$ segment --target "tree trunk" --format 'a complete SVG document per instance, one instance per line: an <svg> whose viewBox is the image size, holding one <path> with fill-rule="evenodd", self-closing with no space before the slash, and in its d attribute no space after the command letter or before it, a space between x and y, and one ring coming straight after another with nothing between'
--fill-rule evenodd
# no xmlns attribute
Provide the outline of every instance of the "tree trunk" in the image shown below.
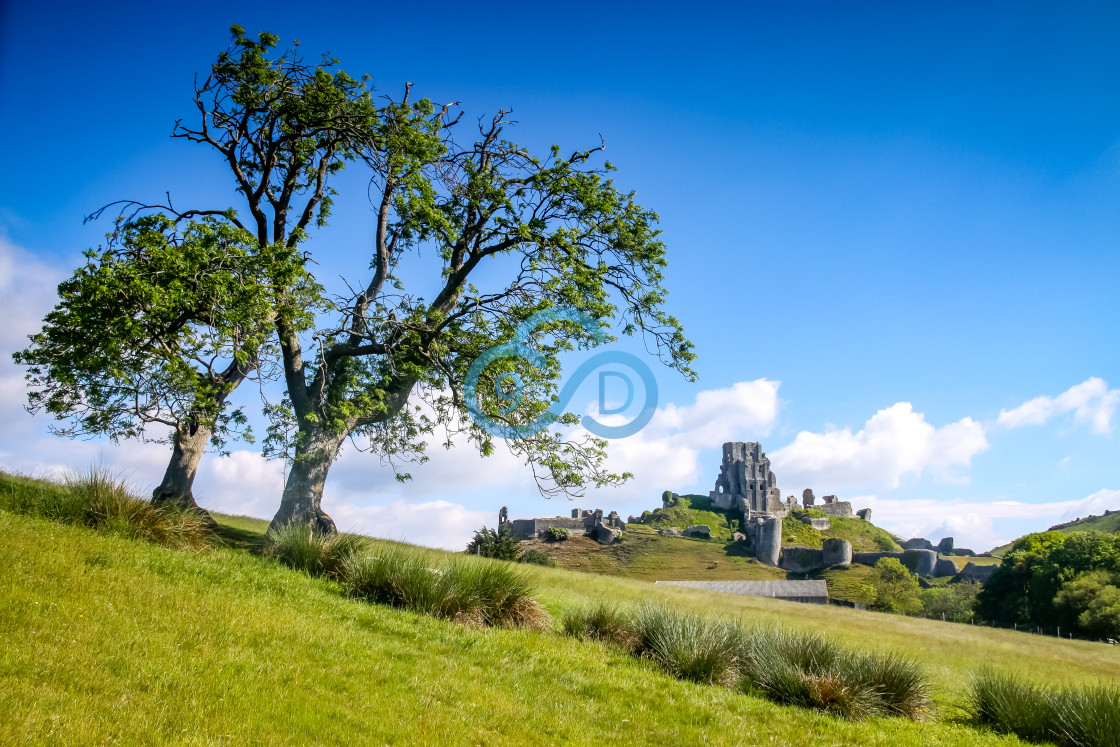
<svg viewBox="0 0 1120 747"><path fill-rule="evenodd" d="M304 443L298 446L285 486L280 507L270 524L270 531L293 523L308 526L317 533L331 534L337 531L333 520L321 508L322 495L328 472L336 457L345 436L316 429L309 433Z"/></svg>
<svg viewBox="0 0 1120 747"><path fill-rule="evenodd" d="M209 519L209 514L198 506L193 496L193 484L196 477L198 466L204 453L211 434L211 429L195 421L190 425L181 425L175 432L173 442L173 452L162 481L152 494L152 504L158 507L170 507L197 512Z"/></svg>

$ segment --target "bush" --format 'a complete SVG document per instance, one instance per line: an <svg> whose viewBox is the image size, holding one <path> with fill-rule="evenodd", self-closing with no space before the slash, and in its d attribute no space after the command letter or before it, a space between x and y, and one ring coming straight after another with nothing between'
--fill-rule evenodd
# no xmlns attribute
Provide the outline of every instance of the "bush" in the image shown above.
<svg viewBox="0 0 1120 747"><path fill-rule="evenodd" d="M916 612L922 609L919 580L896 558L887 557L878 560L869 577L869 583L875 593L874 601L869 605L871 609L899 614Z"/></svg>
<svg viewBox="0 0 1120 747"><path fill-rule="evenodd" d="M363 551L367 543L363 538L353 535L339 533L325 534L315 532L307 525L290 524L275 530L270 530L265 537L264 554L292 568L314 576L338 577L347 559Z"/></svg>
<svg viewBox="0 0 1120 747"><path fill-rule="evenodd" d="M1052 741L1062 745L1073 745L1078 747L1115 746L1120 744L1120 690L1103 686L1058 689L1046 688L1006 675L984 670L974 678L969 698L969 705L973 718L977 723L1033 741Z"/></svg>
<svg viewBox="0 0 1120 747"><path fill-rule="evenodd" d="M944 587L926 589L921 592L921 598L924 614L935 619L943 617L947 621L963 623L969 622L973 618L975 601L977 595L982 586L979 582L967 580L959 583L950 584Z"/></svg>
<svg viewBox="0 0 1120 747"><path fill-rule="evenodd" d="M547 554L539 550L533 549L528 549L519 558L517 562L536 565L547 567L557 567L557 563Z"/></svg>
<svg viewBox="0 0 1120 747"><path fill-rule="evenodd" d="M422 556L412 551L389 548L375 555L351 555L343 562L341 578L349 594L354 597L452 620L471 626L497 626L543 628L549 624L549 615L531 596L531 586L524 572L511 565L457 558L438 568L431 568Z"/></svg>
<svg viewBox="0 0 1120 747"><path fill-rule="evenodd" d="M14 512L39 516L56 521L80 525L130 538L140 538L165 547L188 550L200 550L208 547L211 536L210 521L205 514L168 507L154 507L148 499L137 496L126 480L101 467L93 466L83 473L68 475L63 486L6 476L0 498L0 506Z"/></svg>
<svg viewBox="0 0 1120 747"><path fill-rule="evenodd" d="M642 653L655 659L671 673L680 678L704 683L731 686L738 678L738 654L741 642L741 630L734 622L678 612L666 607L643 604L635 612L633 626Z"/></svg>
<svg viewBox="0 0 1120 747"><path fill-rule="evenodd" d="M476 532L466 549L466 553L481 557L501 560L516 561L519 554L519 542L513 537L509 525L502 525L497 531L491 530L484 526Z"/></svg>
<svg viewBox="0 0 1120 747"><path fill-rule="evenodd" d="M569 539L570 533L568 529L560 527L550 527L546 530L545 539L549 541L564 541Z"/></svg>
<svg viewBox="0 0 1120 747"><path fill-rule="evenodd" d="M604 641L618 645L632 652L637 650L639 642L631 617L620 611L618 607L604 603L594 606L568 610L562 620L562 629L565 634L584 640L591 639Z"/></svg>

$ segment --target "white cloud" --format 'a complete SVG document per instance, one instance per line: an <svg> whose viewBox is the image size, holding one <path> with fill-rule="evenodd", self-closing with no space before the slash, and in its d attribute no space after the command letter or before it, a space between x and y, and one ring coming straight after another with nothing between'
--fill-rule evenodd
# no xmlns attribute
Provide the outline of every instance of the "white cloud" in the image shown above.
<svg viewBox="0 0 1120 747"><path fill-rule="evenodd" d="M1014 428L1030 425L1040 425L1057 416L1073 412L1076 423L1089 426L1094 433L1103 434L1111 432L1113 415L1120 400L1120 390L1109 389L1107 382L1096 376L1076 385L1054 398L1043 396L1037 397L1011 410L1001 410L997 423L1005 428Z"/></svg>
<svg viewBox="0 0 1120 747"><path fill-rule="evenodd" d="M799 432L793 442L770 455L775 470L784 486L822 486L829 492L840 490L878 486L890 489L898 486L902 476L911 473L918 475L928 469L943 482L959 483L967 479L953 474L952 467L969 466L972 457L989 447L982 424L967 417L938 429L929 423L922 413L916 413L910 403L900 402L876 413L860 431L853 433L850 428L835 429L820 433L805 431Z"/></svg>
<svg viewBox="0 0 1120 747"><path fill-rule="evenodd" d="M589 500L597 507L619 510L623 515L658 506L662 491L682 489L699 481L701 468L711 473L713 482L718 465L699 465L700 451L719 448L724 442L734 440L757 440L770 434L776 420L779 408L778 390L781 382L760 379L749 382L738 382L727 388L699 392L693 404L680 406L670 403L656 411L650 423L635 435L610 442L607 466L614 472L632 472L636 477L621 488L597 491Z"/></svg>
<svg viewBox="0 0 1120 747"><path fill-rule="evenodd" d="M1050 526L1090 515L1101 515L1106 510L1120 510L1120 490L1104 489L1082 499L1038 504L1009 500L987 502L922 499L896 500L869 495L852 498L854 507L872 507L872 522L904 538L924 537L936 543L941 537L952 536L957 546L983 552L1005 544L1028 532L1043 531Z"/></svg>
<svg viewBox="0 0 1120 747"><path fill-rule="evenodd" d="M387 505L359 506L348 502L332 509L332 517L342 531L351 531L371 536L452 550L463 550L476 530L484 525L495 526L495 512L470 510L461 505L444 500L410 503L403 500L397 500Z"/></svg>
<svg viewBox="0 0 1120 747"><path fill-rule="evenodd" d="M0 437L0 448L6 451L24 444L29 436L36 431L33 419L23 408L26 401L24 370L13 363L10 355L26 346L28 336L39 329L44 315L52 309L57 299L56 287L63 273L37 259L34 255L15 245L0 232L0 320L4 320L0 327L0 420L6 424Z"/></svg>

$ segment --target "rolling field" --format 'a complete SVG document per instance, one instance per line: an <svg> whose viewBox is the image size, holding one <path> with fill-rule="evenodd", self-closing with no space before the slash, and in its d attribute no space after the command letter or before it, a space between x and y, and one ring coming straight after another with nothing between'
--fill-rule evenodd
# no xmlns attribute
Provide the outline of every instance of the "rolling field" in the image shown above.
<svg viewBox="0 0 1120 747"><path fill-rule="evenodd" d="M831 638L865 649L900 652L921 662L933 680L939 715L928 724L881 718L855 723L719 688L674 680L649 661L635 659L610 646L524 630L467 629L453 623L345 599L333 582L308 577L245 551L263 531L264 521L218 516L228 547L192 553L164 549L136 540L0 511L0 568L0 743L125 744L164 742L191 744L517 744L522 743L915 745L920 744L1017 744L1013 739L971 728L957 710L971 671L982 665L1057 682L1093 682L1120 672L1120 650L1113 647L850 610L663 587L639 580L536 567L528 568L539 599L553 615L600 599L624 605L653 600L689 610L824 632ZM436 560L444 553L422 550Z"/></svg>

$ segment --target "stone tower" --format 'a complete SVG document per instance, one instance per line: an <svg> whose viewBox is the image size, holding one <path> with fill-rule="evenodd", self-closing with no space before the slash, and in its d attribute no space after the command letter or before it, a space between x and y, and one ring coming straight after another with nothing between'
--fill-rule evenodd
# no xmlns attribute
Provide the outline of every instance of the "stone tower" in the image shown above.
<svg viewBox="0 0 1120 747"><path fill-rule="evenodd" d="M723 454L720 472L710 497L714 505L720 508L741 510L745 519L755 515L780 516L785 514L787 507L782 503L780 491L777 487L775 474L770 470L770 462L758 442L728 442L723 445Z"/></svg>

